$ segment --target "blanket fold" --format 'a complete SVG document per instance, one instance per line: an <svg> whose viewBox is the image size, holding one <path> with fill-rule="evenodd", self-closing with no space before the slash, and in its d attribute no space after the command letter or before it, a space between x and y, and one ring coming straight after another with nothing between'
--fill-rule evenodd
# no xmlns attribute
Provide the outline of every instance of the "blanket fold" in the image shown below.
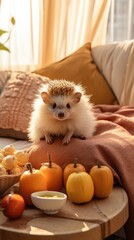
<svg viewBox="0 0 134 240"><path fill-rule="evenodd" d="M114 174L118 182L120 183L127 193L129 200L129 218L125 226L126 240L132 240L134 235L134 106L117 106L99 105L94 108L97 118L98 122L98 126L96 136L104 135L103 142L101 142L101 146L102 150L101 150L99 158L103 161L104 164L107 163L111 166L114 171ZM103 157L105 152L110 157Z"/></svg>

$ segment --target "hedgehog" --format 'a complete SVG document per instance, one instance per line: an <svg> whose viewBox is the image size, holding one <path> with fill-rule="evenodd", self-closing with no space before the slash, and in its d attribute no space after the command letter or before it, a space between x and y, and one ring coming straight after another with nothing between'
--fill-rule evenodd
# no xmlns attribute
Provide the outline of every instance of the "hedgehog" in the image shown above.
<svg viewBox="0 0 134 240"><path fill-rule="evenodd" d="M85 90L81 84L75 84L74 82L62 79L58 80L56 79L54 80L50 80L48 83L41 87L40 91L33 104L33 110L30 119L28 129L28 137L31 142L37 143L43 139L49 144L54 142L55 137L62 137L62 143L67 144L70 142L72 137L86 139L93 136L94 132L96 128L96 120L93 109L93 105L90 101L90 96L86 95Z"/></svg>

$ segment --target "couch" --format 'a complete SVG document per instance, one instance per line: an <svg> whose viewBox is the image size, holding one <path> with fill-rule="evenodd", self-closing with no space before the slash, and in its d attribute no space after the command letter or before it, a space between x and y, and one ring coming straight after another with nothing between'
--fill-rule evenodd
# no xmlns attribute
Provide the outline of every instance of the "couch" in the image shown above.
<svg viewBox="0 0 134 240"><path fill-rule="evenodd" d="M134 40L118 42L100 46L92 47L91 43L86 43L79 49L67 57L44 68L31 72L18 72L0 71L0 148L3 148L5 145L13 143L16 149L29 149L31 156L33 152L40 153L41 159L34 161L31 157L34 167L38 168L42 160L47 162L47 152L49 151L52 155L53 159L57 162L64 168L66 164L72 161L77 156L78 160L85 164L87 171L100 159L103 163L111 167L115 178L115 182L121 185L126 191L128 195L130 204L130 216L125 228L126 234L129 240L131 240L134 234L132 225L134 220L132 212L134 209L133 205L134 193L132 185L133 173L132 159L134 156L134 74L133 66L134 54ZM39 145L34 145L28 141L27 132L28 124L32 110L32 104L33 100L36 95L40 85L51 79L64 79L72 81L76 83L80 83L85 87L86 91L91 97L98 123L98 126L94 137L88 140L72 139L71 143L67 146L62 146L60 138L51 146L43 142Z"/></svg>

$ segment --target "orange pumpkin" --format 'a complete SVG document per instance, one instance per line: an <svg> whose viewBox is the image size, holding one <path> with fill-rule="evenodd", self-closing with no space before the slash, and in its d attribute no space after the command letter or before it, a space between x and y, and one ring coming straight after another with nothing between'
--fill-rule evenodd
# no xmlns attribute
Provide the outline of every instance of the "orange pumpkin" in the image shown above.
<svg viewBox="0 0 134 240"><path fill-rule="evenodd" d="M71 173L68 178L66 184L66 190L69 200L75 203L84 203L89 201L93 198L94 190L94 185L92 179L88 173L86 172L73 172L75 173Z"/></svg>
<svg viewBox="0 0 134 240"><path fill-rule="evenodd" d="M44 174L46 185L47 183L47 190L58 191L60 191L62 189L63 183L63 172L61 167L57 164L51 161L50 156L49 154L49 162L45 163L44 162L40 168L40 171Z"/></svg>
<svg viewBox="0 0 134 240"><path fill-rule="evenodd" d="M31 193L34 192L38 191L47 190L47 186L45 180L44 174L39 170L35 169L33 169L31 163L27 163L26 167L27 165L28 170L24 171L20 178L19 187L19 191L21 195L22 195L24 199L26 204L29 205L33 205L31 199Z"/></svg>
<svg viewBox="0 0 134 240"><path fill-rule="evenodd" d="M68 178L71 173L76 172L86 172L86 171L85 167L81 164L76 162L78 161L75 159L74 162L75 163L71 163L66 166L63 171L63 182L65 187L66 185L66 183Z"/></svg>
<svg viewBox="0 0 134 240"><path fill-rule="evenodd" d="M94 185L94 196L98 198L105 198L109 196L113 188L114 179L113 178L113 174L111 170L108 166L103 165L102 167L99 161L97 165L92 167L89 173L93 181Z"/></svg>

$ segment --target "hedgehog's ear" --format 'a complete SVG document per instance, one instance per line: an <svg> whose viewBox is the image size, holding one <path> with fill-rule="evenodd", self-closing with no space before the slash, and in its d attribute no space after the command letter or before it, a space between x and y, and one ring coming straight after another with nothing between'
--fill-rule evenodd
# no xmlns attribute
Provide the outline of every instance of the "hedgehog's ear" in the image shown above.
<svg viewBox="0 0 134 240"><path fill-rule="evenodd" d="M80 92L76 92L73 96L73 100L76 104L77 103L80 101L82 94Z"/></svg>
<svg viewBox="0 0 134 240"><path fill-rule="evenodd" d="M50 101L50 97L48 93L46 92L41 92L41 96L44 103L48 104Z"/></svg>

